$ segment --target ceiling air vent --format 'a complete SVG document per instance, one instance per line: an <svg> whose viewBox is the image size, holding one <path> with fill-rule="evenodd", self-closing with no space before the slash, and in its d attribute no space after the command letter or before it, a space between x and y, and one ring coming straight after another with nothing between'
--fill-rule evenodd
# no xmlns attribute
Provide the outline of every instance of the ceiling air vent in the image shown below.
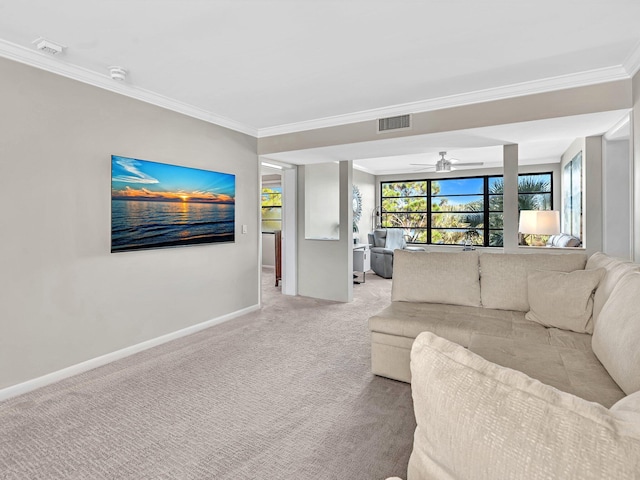
<svg viewBox="0 0 640 480"><path fill-rule="evenodd" d="M40 37L32 42L37 49L41 51L50 55L56 55L62 53L65 47L61 45L45 39L41 37Z"/></svg>
<svg viewBox="0 0 640 480"><path fill-rule="evenodd" d="M404 115L379 119L378 120L378 133L383 132L394 130L402 129L406 129L410 128L410 122L411 116L408 114Z"/></svg>

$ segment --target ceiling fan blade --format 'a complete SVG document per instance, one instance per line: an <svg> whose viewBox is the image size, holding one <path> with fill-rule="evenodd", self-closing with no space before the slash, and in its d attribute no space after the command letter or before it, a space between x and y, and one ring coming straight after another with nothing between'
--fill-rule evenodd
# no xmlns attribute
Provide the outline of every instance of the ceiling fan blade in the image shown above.
<svg viewBox="0 0 640 480"><path fill-rule="evenodd" d="M471 162L469 163L452 163L452 166L456 167L457 166L469 166L482 165L485 163L483 162Z"/></svg>
<svg viewBox="0 0 640 480"><path fill-rule="evenodd" d="M434 164L416 163L418 164L414 163L412 163L408 165L415 166L432 166L436 167L435 166Z"/></svg>

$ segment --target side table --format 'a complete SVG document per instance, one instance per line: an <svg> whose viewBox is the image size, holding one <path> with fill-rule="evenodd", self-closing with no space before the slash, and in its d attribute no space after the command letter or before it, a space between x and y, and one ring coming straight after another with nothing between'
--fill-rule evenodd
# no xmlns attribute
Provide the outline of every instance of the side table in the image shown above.
<svg viewBox="0 0 640 480"><path fill-rule="evenodd" d="M371 263L369 245L367 244L353 244L353 260L354 280L354 284L358 284L365 283L366 279L366 273L371 267ZM362 276L362 282L358 278L360 273Z"/></svg>

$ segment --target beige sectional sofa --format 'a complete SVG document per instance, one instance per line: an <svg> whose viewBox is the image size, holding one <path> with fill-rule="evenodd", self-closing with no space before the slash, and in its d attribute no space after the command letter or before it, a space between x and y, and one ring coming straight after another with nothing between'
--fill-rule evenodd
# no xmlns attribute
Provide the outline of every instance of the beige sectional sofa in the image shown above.
<svg viewBox="0 0 640 480"><path fill-rule="evenodd" d="M372 345L372 369L375 374L411 383L417 426L409 470L409 480L437 478L458 479L640 478L640 266L604 255L564 254L419 253L398 251L395 256L391 306L369 319Z"/></svg>

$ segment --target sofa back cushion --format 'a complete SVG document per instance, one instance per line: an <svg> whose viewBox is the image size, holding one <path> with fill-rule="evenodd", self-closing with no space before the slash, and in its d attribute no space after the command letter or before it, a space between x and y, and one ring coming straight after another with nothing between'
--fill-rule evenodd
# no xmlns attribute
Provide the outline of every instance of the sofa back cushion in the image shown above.
<svg viewBox="0 0 640 480"><path fill-rule="evenodd" d="M587 257L583 253L573 254L499 254L483 253L480 257L480 277L482 305L487 308L521 311L526 312L530 310L528 300L528 273L537 270L546 270L568 272L584 269Z"/></svg>
<svg viewBox="0 0 640 480"><path fill-rule="evenodd" d="M601 281L594 295L593 318L594 325L597 321L601 311L616 285L622 277L629 273L640 271L640 265L610 256L600 252L596 252L587 261L585 269L593 269L604 268L606 272L604 277Z"/></svg>
<svg viewBox="0 0 640 480"><path fill-rule="evenodd" d="M478 260L478 255L476 251L453 253L431 252L414 252L399 250L394 254L394 269L392 287L392 301L417 302L426 302L468 306L481 306Z"/></svg>
<svg viewBox="0 0 640 480"><path fill-rule="evenodd" d="M385 247L387 231L386 229L382 230L378 229L369 234L369 241L372 246L377 247Z"/></svg>
<svg viewBox="0 0 640 480"><path fill-rule="evenodd" d="M626 275L618 282L601 311L597 323L595 323L592 344L593 351L613 379L627 395L640 390L640 310L637 303L640 298L640 273L634 272Z"/></svg>
<svg viewBox="0 0 640 480"><path fill-rule="evenodd" d="M576 479L587 480L637 478L640 461L640 432L632 427L635 419L628 412L634 408L623 405L611 411L602 406L561 391L535 380L520 372L494 364L464 348L426 331L416 338L411 351L412 395L417 426L414 437L414 447L409 461L408 474L409 479L437 478L487 480L503 479L520 480Z"/></svg>

